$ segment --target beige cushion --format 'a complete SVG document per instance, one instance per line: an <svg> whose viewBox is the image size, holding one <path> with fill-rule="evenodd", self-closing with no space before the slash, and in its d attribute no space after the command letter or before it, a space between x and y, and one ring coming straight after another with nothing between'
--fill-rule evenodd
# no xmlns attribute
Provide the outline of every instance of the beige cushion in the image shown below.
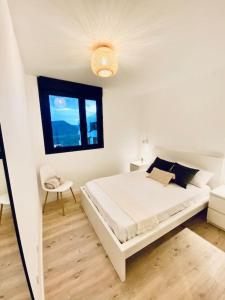
<svg viewBox="0 0 225 300"><path fill-rule="evenodd" d="M168 172L164 171L154 167L152 171L147 177L148 177L154 180L159 182L165 186L167 186L172 179L175 179L175 174Z"/></svg>
<svg viewBox="0 0 225 300"><path fill-rule="evenodd" d="M44 183L45 187L45 188L50 189L55 189L60 186L61 182L59 177L53 177L49 179Z"/></svg>

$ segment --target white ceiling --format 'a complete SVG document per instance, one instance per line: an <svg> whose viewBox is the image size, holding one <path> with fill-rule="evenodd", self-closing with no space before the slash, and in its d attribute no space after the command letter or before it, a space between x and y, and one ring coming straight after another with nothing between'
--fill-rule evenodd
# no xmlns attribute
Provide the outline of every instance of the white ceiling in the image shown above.
<svg viewBox="0 0 225 300"><path fill-rule="evenodd" d="M163 25L163 20L159 18L154 7L154 1L118 0L16 0L8 0L19 45L26 71L31 74L53 76L88 83L101 84L115 82L119 83L121 79L132 80L137 80L137 71L142 73L155 46L158 41ZM92 45L99 41L110 41L114 46L118 54L119 64L119 71L116 77L111 79L99 79L92 74L90 68L90 63L91 49ZM160 10L160 5L158 5L158 10Z"/></svg>
<svg viewBox="0 0 225 300"><path fill-rule="evenodd" d="M218 54L218 43L220 43L219 55L225 52L224 35L222 45L220 28L224 28L225 24L224 18L225 0L217 0L216 5L214 1L208 0L172 0L168 1L162 0L8 0L9 5L19 46L27 74L42 75L108 87L114 86L129 89L142 91L162 85L170 84L175 80L179 79L180 75L192 76L195 65L200 63L206 69L214 63L211 55ZM110 41L114 46L118 54L119 64L119 70L115 78L101 79L92 74L90 67L91 46L98 41Z"/></svg>

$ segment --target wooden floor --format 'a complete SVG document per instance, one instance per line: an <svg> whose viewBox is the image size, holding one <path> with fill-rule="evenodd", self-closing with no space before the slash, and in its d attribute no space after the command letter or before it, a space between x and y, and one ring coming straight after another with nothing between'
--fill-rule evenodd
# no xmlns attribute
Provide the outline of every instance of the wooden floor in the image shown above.
<svg viewBox="0 0 225 300"><path fill-rule="evenodd" d="M11 211L10 208L6 208L4 207L2 220L2 224L0 226L0 299L9 300L30 300L30 297L20 257L14 227L12 221Z"/></svg>
<svg viewBox="0 0 225 300"><path fill-rule="evenodd" d="M95 233L82 210L80 208L79 204L75 205L73 199L67 199L65 203L66 207L66 217L61 216L61 212L57 207L56 203L52 202L46 206L46 212L44 216L44 259L46 300L105 300L114 299L126 300L130 299L139 300L169 300L167 296L167 290L175 281L179 280L176 271L178 267L174 258L180 250L174 245L173 251L169 251L167 241L177 233L187 227L192 230L217 247L225 251L225 232L222 231L206 223L206 214L203 212L135 255L128 260L127 265L127 279L124 284L120 281L111 264ZM218 298L218 295L211 290L209 294L207 286L201 286L195 294L191 293L192 287L187 279L185 282L185 275L188 270L183 269L183 280L186 285L186 289L191 291L181 298L181 293L177 293L171 300L192 300L198 299L217 300L225 300L225 278L215 283L215 289L220 286L220 291L224 289L224 295ZM165 269L170 261L170 271L165 273ZM181 273L182 265L179 265L179 269ZM171 260L175 263L171 265ZM199 267L194 265L193 268Z"/></svg>

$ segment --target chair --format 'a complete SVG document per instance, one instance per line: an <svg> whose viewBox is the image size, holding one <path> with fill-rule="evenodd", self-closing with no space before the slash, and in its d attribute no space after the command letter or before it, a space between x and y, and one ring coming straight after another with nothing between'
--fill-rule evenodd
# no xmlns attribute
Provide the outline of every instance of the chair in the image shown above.
<svg viewBox="0 0 225 300"><path fill-rule="evenodd" d="M45 186L46 181L51 178L54 177L58 176L57 175L55 171L51 166L47 165L44 165L40 167L40 173L41 185L43 190L46 191L46 194L43 207L43 214L45 211L45 209L49 193L57 193L57 200L59 204L59 194L60 196L62 212L63 216L65 216L64 201L62 195L62 193L67 191L70 190L75 201L76 204L76 198L72 189L73 183L72 181L68 180L63 182L61 185L54 189L47 189Z"/></svg>
<svg viewBox="0 0 225 300"><path fill-rule="evenodd" d="M3 193L5 194L0 195L0 225L1 223L2 216L3 210L3 206L6 205L10 205L10 201L9 198L8 193Z"/></svg>

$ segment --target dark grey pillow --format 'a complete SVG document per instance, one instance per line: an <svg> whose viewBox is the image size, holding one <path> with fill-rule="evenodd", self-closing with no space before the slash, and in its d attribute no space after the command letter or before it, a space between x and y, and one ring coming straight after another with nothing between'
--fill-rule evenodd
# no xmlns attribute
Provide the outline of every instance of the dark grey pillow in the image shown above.
<svg viewBox="0 0 225 300"><path fill-rule="evenodd" d="M169 172L172 167L173 167L174 163L160 158L158 157L157 157L152 164L151 164L146 172L151 173L151 171L152 171L154 167L159 169L165 171Z"/></svg>
<svg viewBox="0 0 225 300"><path fill-rule="evenodd" d="M171 169L170 172L175 174L175 179L171 180L171 182L173 182L180 186L184 188L186 188L189 183L190 183L192 179L199 170L197 169L187 167L182 165L178 163L175 163Z"/></svg>

